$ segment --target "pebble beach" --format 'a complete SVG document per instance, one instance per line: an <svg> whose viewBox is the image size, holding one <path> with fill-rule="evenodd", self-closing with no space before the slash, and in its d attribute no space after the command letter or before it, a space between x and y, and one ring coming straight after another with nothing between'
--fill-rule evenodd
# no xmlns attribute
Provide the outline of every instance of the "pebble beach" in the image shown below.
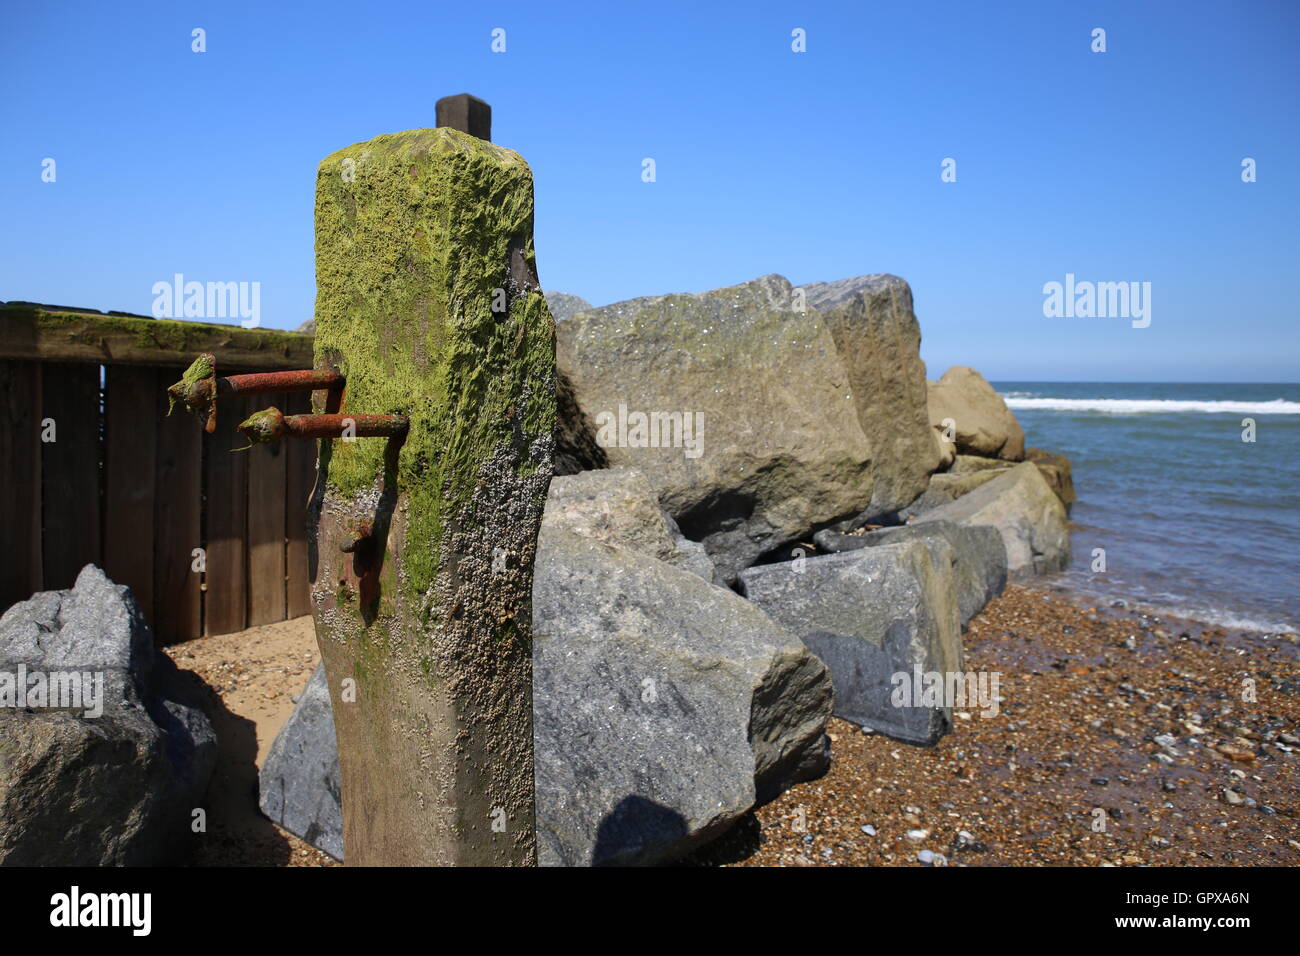
<svg viewBox="0 0 1300 956"><path fill-rule="evenodd" d="M823 778L795 786L690 861L702 865L785 866L1097 866L1300 865L1300 637L1207 629L1189 621L1153 618L1124 607L1080 607L1065 594L1012 585L973 620L965 637L967 669L1002 673L1000 714L989 719L973 711L955 714L953 731L933 747L909 746L832 719L833 766Z"/></svg>

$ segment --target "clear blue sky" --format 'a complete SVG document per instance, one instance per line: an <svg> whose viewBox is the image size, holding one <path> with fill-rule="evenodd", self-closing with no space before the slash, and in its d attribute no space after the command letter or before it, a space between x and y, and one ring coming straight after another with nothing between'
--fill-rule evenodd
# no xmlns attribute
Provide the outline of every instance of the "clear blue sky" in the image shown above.
<svg viewBox="0 0 1300 956"><path fill-rule="evenodd" d="M796 283L892 271L911 281L932 377L960 362L1001 380L1296 381L1300 376L1300 185L1300 2L742 3L76 3L3 1L0 40L0 297L149 313L152 285L181 271L189 280L261 282L264 325L291 328L313 313L312 209L315 166L327 153L378 134L432 125L437 97L469 91L492 103L494 141L522 152L536 174L538 267L544 285L604 304L633 296L711 289L777 271ZM1044 318L1042 285L1070 272L1082 280L1152 282L1152 325L1141 330L1122 319ZM1241 182L1242 158L1258 160L1258 182ZM1107 30L1107 53L1090 52L1092 28ZM940 182L940 162L957 159L957 183ZM192 28L207 30L207 53L191 53ZM641 182L642 158L656 159L657 183ZM790 51L793 28L807 30L807 53ZM57 182L41 182L43 158L57 160ZM506 29L506 53L490 51L494 27Z"/></svg>

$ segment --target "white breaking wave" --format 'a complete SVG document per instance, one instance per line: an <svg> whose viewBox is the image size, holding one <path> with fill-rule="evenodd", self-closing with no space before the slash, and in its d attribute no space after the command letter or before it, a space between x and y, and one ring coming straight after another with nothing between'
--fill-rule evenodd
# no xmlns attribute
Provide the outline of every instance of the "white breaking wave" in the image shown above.
<svg viewBox="0 0 1300 956"><path fill-rule="evenodd" d="M1278 399L1270 401L1223 401L1112 399L1074 399L1043 397L1028 397L1020 393L1009 393L1003 396L1009 408L1079 412L1098 412L1108 414L1178 413L1221 413L1255 415L1300 415L1300 403Z"/></svg>

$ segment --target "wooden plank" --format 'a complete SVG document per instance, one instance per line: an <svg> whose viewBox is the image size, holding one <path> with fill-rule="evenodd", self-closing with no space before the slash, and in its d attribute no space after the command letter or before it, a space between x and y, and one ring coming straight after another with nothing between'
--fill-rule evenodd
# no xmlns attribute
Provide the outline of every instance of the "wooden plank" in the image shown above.
<svg viewBox="0 0 1300 956"><path fill-rule="evenodd" d="M100 426L100 369L98 365L59 363L47 363L42 370L42 426L52 428L53 441L42 441L42 514L43 586L45 590L70 588L86 563L102 564L100 533L100 479L101 457Z"/></svg>
<svg viewBox="0 0 1300 956"><path fill-rule="evenodd" d="M201 422L177 408L168 418L165 388L174 379L171 370L154 370L154 401L152 417L156 425L153 534L154 550L154 632L159 645L187 640L201 636L201 592L202 574L193 570L193 551L203 544L201 528L203 432Z"/></svg>
<svg viewBox="0 0 1300 956"><path fill-rule="evenodd" d="M157 372L151 369L109 365L105 370L104 521L104 569L111 579L130 588L152 627L154 623L154 507L155 497L157 418Z"/></svg>
<svg viewBox="0 0 1300 956"><path fill-rule="evenodd" d="M312 368L313 335L268 329L245 329L236 323L231 325L50 310L20 305L0 308L0 358L52 361L187 367L200 353L209 352L216 355L219 375L231 370L251 371Z"/></svg>
<svg viewBox="0 0 1300 956"><path fill-rule="evenodd" d="M234 428L251 412L251 400L245 397L233 397L220 402L216 432L205 436L206 568L204 602L204 633L210 635L230 633L247 627L247 569L246 538L249 451L237 451L249 444Z"/></svg>
<svg viewBox="0 0 1300 956"><path fill-rule="evenodd" d="M41 513L40 491L41 445L40 439L41 403L41 367L37 362L0 361L0 533L5 538L0 553L0 615L14 603L25 600L42 587Z"/></svg>
<svg viewBox="0 0 1300 956"><path fill-rule="evenodd" d="M284 620L286 615L286 477L287 445L298 444L301 440L288 439L278 442L259 445L248 451L248 514L247 535L248 597L248 625L252 626ZM254 410L273 406L282 410L286 407L286 394L259 395L253 400Z"/></svg>
<svg viewBox="0 0 1300 956"><path fill-rule="evenodd" d="M286 557L287 570L286 617L293 618L311 613L307 526L307 503L315 481L316 471L317 441L285 441L286 449L286 536L287 540ZM305 392L287 395L287 414L309 413L311 409L310 395Z"/></svg>

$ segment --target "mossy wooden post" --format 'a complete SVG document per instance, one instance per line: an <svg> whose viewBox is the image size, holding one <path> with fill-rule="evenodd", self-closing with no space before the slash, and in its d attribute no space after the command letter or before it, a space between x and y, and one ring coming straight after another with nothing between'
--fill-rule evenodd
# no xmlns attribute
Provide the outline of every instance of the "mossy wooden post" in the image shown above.
<svg viewBox="0 0 1300 956"><path fill-rule="evenodd" d="M313 615L331 691L340 755L346 862L358 865L531 865L535 863L532 709L531 588L536 539L551 474L555 404L555 328L537 280L533 244L533 188L530 168L517 153L453 129L438 128L384 135L329 155L319 166L316 205L317 303L316 366L338 368L347 377L341 412L407 415L411 426L405 439L324 440L310 514Z"/></svg>

